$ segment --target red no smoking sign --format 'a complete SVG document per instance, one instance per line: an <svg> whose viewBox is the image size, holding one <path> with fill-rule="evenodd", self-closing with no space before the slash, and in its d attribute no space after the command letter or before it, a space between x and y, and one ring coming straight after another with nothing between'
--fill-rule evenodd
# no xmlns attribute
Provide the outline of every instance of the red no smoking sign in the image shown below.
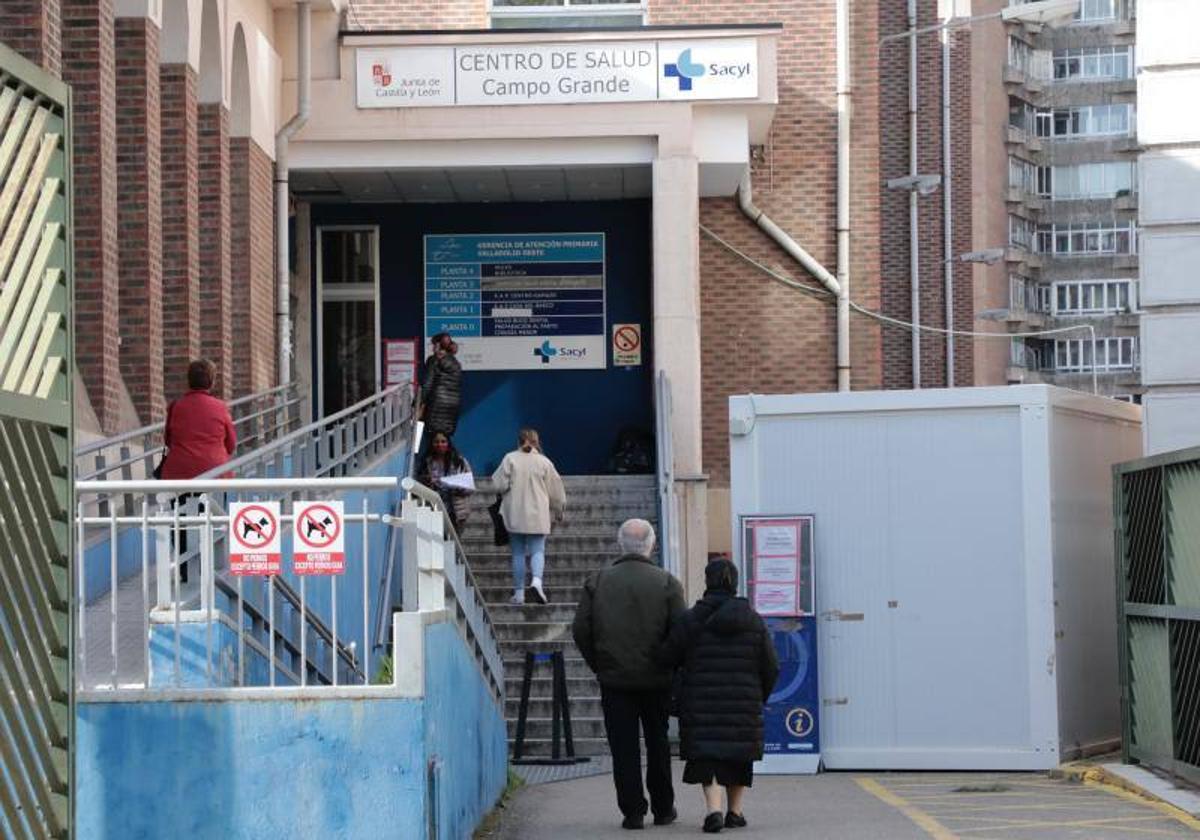
<svg viewBox="0 0 1200 840"><path fill-rule="evenodd" d="M235 575L275 575L281 573L281 559L280 508L278 502L238 502L230 505L230 572Z"/></svg>
<svg viewBox="0 0 1200 840"><path fill-rule="evenodd" d="M642 343L641 324L613 324L613 366L631 366L642 365Z"/></svg>
<svg viewBox="0 0 1200 840"><path fill-rule="evenodd" d="M309 501L295 503L293 554L294 572L299 575L317 575L342 574L345 570L344 537L344 507L341 501Z"/></svg>

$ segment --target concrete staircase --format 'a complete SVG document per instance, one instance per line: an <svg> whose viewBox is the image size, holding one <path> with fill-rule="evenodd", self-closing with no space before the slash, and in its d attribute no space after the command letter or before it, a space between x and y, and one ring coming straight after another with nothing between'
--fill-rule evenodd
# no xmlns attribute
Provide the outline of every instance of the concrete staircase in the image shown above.
<svg viewBox="0 0 1200 840"><path fill-rule="evenodd" d="M590 573L612 562L620 554L615 540L619 524L630 517L644 518L657 525L658 511L654 476L581 476L564 478L568 500L565 521L556 525L547 542L544 588L550 603L515 606L508 603L512 593L510 549L493 545L491 521L485 508L496 499L489 481L479 481L479 490L473 497L473 514L460 535L470 564L496 624L506 675L506 715L512 744L518 715L525 653L562 650L564 654L576 752L581 755L607 754L598 684L571 639L571 626L582 585ZM525 743L526 756L549 756L551 749L552 684L550 663L538 663L532 684Z"/></svg>

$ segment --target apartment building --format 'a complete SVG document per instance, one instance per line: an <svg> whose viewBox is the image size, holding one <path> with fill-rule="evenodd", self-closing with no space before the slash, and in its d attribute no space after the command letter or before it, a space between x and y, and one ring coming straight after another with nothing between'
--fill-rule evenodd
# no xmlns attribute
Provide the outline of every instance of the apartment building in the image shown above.
<svg viewBox="0 0 1200 840"><path fill-rule="evenodd" d="M1006 348L1000 340L978 355L977 380L982 384L1046 382L1140 402L1136 105L1134 0L1083 0L1074 18L1052 27L1009 22L991 34L976 59L976 97L989 96L990 111L976 125L984 151L975 162L979 180L993 186L990 193L977 191L976 200L988 205L975 230L979 245L1005 244L1006 260L977 273L977 319L983 329L1014 334Z"/></svg>

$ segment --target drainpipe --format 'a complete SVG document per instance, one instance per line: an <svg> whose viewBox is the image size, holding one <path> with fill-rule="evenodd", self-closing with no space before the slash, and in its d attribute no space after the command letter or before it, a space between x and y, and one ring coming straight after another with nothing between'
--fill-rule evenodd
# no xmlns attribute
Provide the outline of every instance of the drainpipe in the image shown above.
<svg viewBox="0 0 1200 840"><path fill-rule="evenodd" d="M310 94L311 80L311 0L299 0L296 4L297 22L297 58L298 92L297 113L276 133L275 183L276 241L278 365L279 384L289 384L291 380L290 288L289 267L288 207L289 191L288 147L290 138L307 122L311 108Z"/></svg>
<svg viewBox="0 0 1200 840"><path fill-rule="evenodd" d="M949 29L944 29L941 35L942 43L942 146L943 156L942 179L943 203L943 264L944 276L946 365L945 382L948 388L955 387L954 283L953 217L952 204L953 179L951 143L951 115L950 68L951 50ZM948 7L946 21L948 25L953 9Z"/></svg>
<svg viewBox="0 0 1200 840"><path fill-rule="evenodd" d="M750 171L748 166L739 185L737 196L740 209L749 218L826 288L837 297L839 310L837 343L838 351L838 390L849 390L849 344L846 329L848 325L848 299L839 280L762 211L753 204ZM846 313L846 324L842 321L841 312L844 306ZM843 254L839 251L839 272ZM839 227L839 242L843 233ZM843 359L843 346L846 351ZM840 4L848 0L839 0Z"/></svg>
<svg viewBox="0 0 1200 840"><path fill-rule="evenodd" d="M836 17L837 123L837 308L836 316L837 330L837 371L839 391L849 391L851 370L849 325L850 305L850 203L851 193L850 170L851 84L850 73L850 19L849 0L837 0Z"/></svg>
<svg viewBox="0 0 1200 840"><path fill-rule="evenodd" d="M918 133L917 76L917 0L908 0L907 16L909 27L909 175L915 177L918 171ZM909 193L910 259L910 296L911 318L913 325L920 324L920 285L918 191L913 187ZM920 332L914 325L911 342L912 368L912 388L921 388L921 359Z"/></svg>

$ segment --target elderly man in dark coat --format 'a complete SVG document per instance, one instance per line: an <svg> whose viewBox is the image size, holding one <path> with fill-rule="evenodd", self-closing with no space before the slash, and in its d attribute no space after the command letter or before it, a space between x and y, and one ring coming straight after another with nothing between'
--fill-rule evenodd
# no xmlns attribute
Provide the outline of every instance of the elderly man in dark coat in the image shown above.
<svg viewBox="0 0 1200 840"><path fill-rule="evenodd" d="M447 333L439 333L431 339L435 353L425 362L425 374L421 391L422 413L421 418L425 423L425 439L430 440L435 433L440 432L451 438L456 431L461 402L462 380L462 368L456 357L457 346Z"/></svg>
<svg viewBox="0 0 1200 840"><path fill-rule="evenodd" d="M703 830L709 833L747 825L741 808L745 791L752 783L753 762L763 755L763 709L780 671L773 643L764 622L745 598L737 597L737 569L729 560L717 559L707 564L705 596L673 622L669 637L655 654L664 667L683 667L679 701L680 755L686 760L683 782L703 785L707 808ZM720 785L726 789L728 810L722 815Z"/></svg>
<svg viewBox="0 0 1200 840"><path fill-rule="evenodd" d="M646 791L656 826L669 824L677 818L671 774L668 729L671 672L656 664L655 653L666 637L672 617L684 611L683 590L678 580L650 560L656 538L652 525L643 519L630 519L620 526L617 539L623 554L613 564L593 574L584 585L573 625L573 634L577 647L599 680L606 732L611 752L618 806L624 816L624 829L643 829L647 808ZM647 756L646 789L642 789L639 727L644 735Z"/></svg>

